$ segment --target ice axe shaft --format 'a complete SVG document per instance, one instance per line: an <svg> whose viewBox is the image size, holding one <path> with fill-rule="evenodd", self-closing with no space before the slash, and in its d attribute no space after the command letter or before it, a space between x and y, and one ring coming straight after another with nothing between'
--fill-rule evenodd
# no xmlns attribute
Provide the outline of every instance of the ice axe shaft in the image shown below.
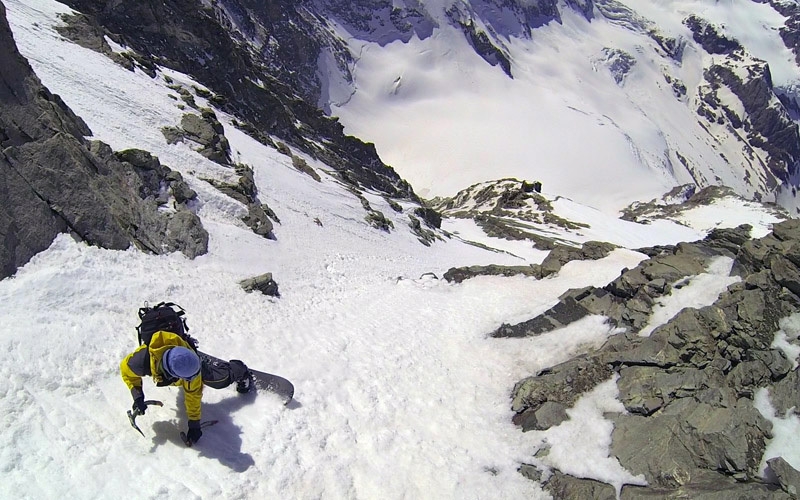
<svg viewBox="0 0 800 500"><path fill-rule="evenodd" d="M135 421L136 417L142 414L144 414L137 409L132 410L128 410L127 413L131 426L136 430L144 437L142 430L138 427ZM163 406L163 402L156 400L148 400L143 402L147 406L155 405L156 406Z"/></svg>

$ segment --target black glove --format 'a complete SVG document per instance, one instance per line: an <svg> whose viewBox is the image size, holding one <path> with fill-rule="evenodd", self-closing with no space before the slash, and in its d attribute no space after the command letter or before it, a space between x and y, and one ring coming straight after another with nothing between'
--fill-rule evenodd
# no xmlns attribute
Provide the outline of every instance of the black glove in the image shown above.
<svg viewBox="0 0 800 500"><path fill-rule="evenodd" d="M141 415L145 414L147 406L144 401L144 397L143 395L134 399L132 407L133 413Z"/></svg>
<svg viewBox="0 0 800 500"><path fill-rule="evenodd" d="M196 443L200 439L202 435L202 431L200 425L200 420L189 420L188 423L189 428L187 434L188 440L192 443Z"/></svg>

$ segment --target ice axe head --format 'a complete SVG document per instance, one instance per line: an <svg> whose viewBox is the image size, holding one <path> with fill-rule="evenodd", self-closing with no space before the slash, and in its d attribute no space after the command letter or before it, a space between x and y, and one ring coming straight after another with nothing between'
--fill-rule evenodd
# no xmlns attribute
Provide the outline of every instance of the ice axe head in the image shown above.
<svg viewBox="0 0 800 500"><path fill-rule="evenodd" d="M135 429L144 437L142 430L138 427L135 421L136 417L142 414L137 408L133 410L128 410L127 413L131 426ZM144 401L146 406L152 405L159 406L163 406L163 403L161 401L153 400Z"/></svg>

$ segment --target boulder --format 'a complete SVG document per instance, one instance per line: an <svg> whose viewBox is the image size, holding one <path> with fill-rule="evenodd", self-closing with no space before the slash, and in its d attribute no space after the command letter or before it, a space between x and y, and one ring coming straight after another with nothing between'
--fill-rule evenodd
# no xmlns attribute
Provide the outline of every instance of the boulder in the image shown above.
<svg viewBox="0 0 800 500"><path fill-rule="evenodd" d="M276 239L273 232L274 226L272 220L279 221L274 212L265 204L258 202L257 190L253 170L249 165L239 164L234 168L239 177L237 183L233 184L212 179L204 179L225 194L245 205L248 212L241 220L255 233L268 239Z"/></svg>
<svg viewBox="0 0 800 500"><path fill-rule="evenodd" d="M782 490L788 494L791 498L796 499L800 496L800 471L792 467L786 460L781 457L778 457L767 460L767 475L772 476L780 486Z"/></svg>
<svg viewBox="0 0 800 500"><path fill-rule="evenodd" d="M272 273L266 273L261 275L241 281L240 286L247 292L258 291L265 295L276 297L281 297L278 289L278 285L273 278Z"/></svg>
<svg viewBox="0 0 800 500"><path fill-rule="evenodd" d="M564 474L556 470L545 484L545 489L556 499L582 499L605 500L617 500L616 492L613 486L594 480L577 478Z"/></svg>
<svg viewBox="0 0 800 500"><path fill-rule="evenodd" d="M685 478L698 469L718 471L742 480L759 478L759 467L767 441L771 436L771 424L752 405L752 400L740 399L729 407L717 407L688 398L680 398L667 405L663 409L648 417L636 415L620 415L616 417L611 451L623 467L634 475L643 474L650 487L675 488L686 482Z"/></svg>

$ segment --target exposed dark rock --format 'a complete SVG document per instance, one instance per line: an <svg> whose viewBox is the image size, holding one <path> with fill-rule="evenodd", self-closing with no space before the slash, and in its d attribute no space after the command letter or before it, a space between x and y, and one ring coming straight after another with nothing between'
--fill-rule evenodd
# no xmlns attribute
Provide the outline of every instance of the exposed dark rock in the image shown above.
<svg viewBox="0 0 800 500"><path fill-rule="evenodd" d="M385 216L382 212L375 210L370 210L365 217L365 220L372 226L378 229L382 230L386 232L390 232L394 227L393 222L385 217Z"/></svg>
<svg viewBox="0 0 800 500"><path fill-rule="evenodd" d="M305 6L284 4L269 4L232 0L209 3L192 0L168 0L156 3L79 0L67 0L69 6L85 15L90 24L102 27L104 33L130 48L139 60L188 74L216 95L214 102L261 138L277 137L341 172L346 171L361 185L375 189L390 196L417 199L409 184L401 179L394 170L379 159L374 146L344 134L342 125L317 108L321 90L317 72L321 47L326 44L345 63L348 56L346 50ZM261 44L261 50L241 50L253 40ZM220 161L224 147L212 153ZM265 33L277 43L268 43Z"/></svg>
<svg viewBox="0 0 800 500"><path fill-rule="evenodd" d="M421 221L412 215L409 214L409 226L414 234L418 235L418 239L423 245L430 246L434 241L443 239L437 233L429 229L422 227Z"/></svg>
<svg viewBox="0 0 800 500"><path fill-rule="evenodd" d="M537 181L531 183L512 178L506 178L495 181L476 184L460 192L453 198L437 198L429 202L430 206L448 217L473 219L488 236L512 240L526 240L531 242L536 249L551 250L560 244L569 245L574 244L555 236L547 236L534 229L534 225L542 225L555 227L569 231L578 231L589 226L572 222L556 215L550 202L540 194L541 183Z"/></svg>
<svg viewBox="0 0 800 500"><path fill-rule="evenodd" d="M519 472L524 476L532 481L541 482L543 474L541 470L536 467L532 465L526 464L522 464L520 467Z"/></svg>
<svg viewBox="0 0 800 500"><path fill-rule="evenodd" d="M156 254L179 250L192 257L206 252L208 236L196 215L186 211L169 214L159 212L153 193L159 188L144 168L119 160L107 145L97 142L89 143L83 138L92 132L59 98L44 88L16 47L5 17L5 7L0 5L0 111L0 162L3 174L0 178L0 233L3 243L0 249L0 277L7 277L37 253L47 248L58 233L67 232L90 244L113 249L124 249L133 245Z"/></svg>
<svg viewBox="0 0 800 500"><path fill-rule="evenodd" d="M478 28L473 20L469 19L465 21L457 21L473 49L487 62L493 66L499 66L508 77L513 78L509 56L499 47L493 43L489 36L486 32ZM450 13L456 17L459 17L459 15Z"/></svg>
<svg viewBox="0 0 800 500"><path fill-rule="evenodd" d="M797 312L800 296L795 290L800 272L797 265L800 224L794 219L775 224L772 233L757 240L745 240L749 227L714 232L701 242L677 245L670 251L659 252L600 291L592 287L566 292L551 310L525 323L526 335L547 332L590 314L604 315L616 324L627 327L627 332L612 337L598 350L547 369L516 384L512 400L513 420L525 431L542 429L560 423L555 410L570 408L581 395L616 374L619 397L628 413L613 416L615 424L611 452L628 472L645 477L648 487L624 487L620 498L796 498L796 472L775 461L775 484L766 484L760 479L759 469L767 441L772 437L771 423L752 405L756 390L769 387L771 402L780 416L796 406L800 396L799 373L784 353L771 347L781 319ZM648 320L652 302L683 278L702 272L715 255L732 255L738 244L734 267L743 280L730 286L712 306L686 308L646 337L635 336L636 328ZM563 477L558 484L586 487L582 480Z"/></svg>
<svg viewBox="0 0 800 500"><path fill-rule="evenodd" d="M577 478L563 474L559 471L555 471L546 483L546 490L556 499L582 499L605 500L617 500L615 488L604 483L590 479L585 479Z"/></svg>
<svg viewBox="0 0 800 500"><path fill-rule="evenodd" d="M192 189L188 185L183 179L180 173L174 171L172 175L168 175L167 179L169 182L171 191L175 199L176 203L183 205L197 198L197 193Z"/></svg>
<svg viewBox="0 0 800 500"><path fill-rule="evenodd" d="M513 325L506 324L502 324L498 329L491 333L491 336L496 338L509 337L525 337L538 335L569 324L582 318L590 314L590 310L579 303L570 291L566 295L562 295L558 304L543 314L530 320Z"/></svg>
<svg viewBox="0 0 800 500"><path fill-rule="evenodd" d="M590 314L606 315L614 325L629 327L636 332L646 325L656 298L670 292L672 284L684 278L704 272L711 258L720 255L724 251L705 245L682 243L672 248L671 252L646 260L632 270L625 270L621 276L602 289L589 288L569 291L562 295L558 304L538 317L513 325L504 324L490 335L497 337L516 337L536 335L570 323ZM557 264L569 258L600 258L612 249L613 245L588 242L581 250L566 250L564 254L556 253L551 260L552 268L561 268ZM540 267L541 276L547 276L551 271L547 258ZM452 274L457 276L466 274L462 272Z"/></svg>
<svg viewBox="0 0 800 500"><path fill-rule="evenodd" d="M156 200L159 205L166 203L165 190L169 189L179 206L185 207L188 202L196 200L198 194L187 185L180 173L160 163L159 159L147 151L136 149L129 149L113 153L115 157L125 165L133 169L138 175L142 182L139 192L140 198L145 199L151 198ZM104 149L104 155L111 155L111 150L98 143L96 147Z"/></svg>
<svg viewBox="0 0 800 500"><path fill-rule="evenodd" d="M560 424L569 418L566 412L566 408L563 404L551 401L546 401L534 411L524 412L516 415L514 423L522 428L523 431L534 430L545 430L549 428Z"/></svg>
<svg viewBox="0 0 800 500"><path fill-rule="evenodd" d="M791 498L774 485L760 483L756 481L743 483L730 476L720 473L703 469L688 470L672 470L664 472L665 477L672 478L677 486L671 488L652 486L648 487L624 486L620 496L620 500L680 500L684 499L701 500L728 500L732 499L751 500L787 500ZM671 475L677 473L681 475Z"/></svg>
<svg viewBox="0 0 800 500"><path fill-rule="evenodd" d="M241 281L240 284L243 289L247 292L259 291L265 295L276 297L281 297L278 289L278 285L273 278L272 273L266 273L261 275Z"/></svg>
<svg viewBox="0 0 800 500"><path fill-rule="evenodd" d="M775 191L779 189L793 189L800 162L800 132L784 105L774 89L768 64L749 55L739 42L721 34L717 28L701 18L692 15L683 22L692 30L694 40L711 54L720 55L705 71L704 76L708 83L699 88L700 103L697 112L712 124L727 125L735 137L743 142L743 149L751 158L755 148L766 151L766 158L758 161L758 168L763 170L766 176L758 181L766 191ZM744 108L742 115L722 103L726 101L719 90L730 91L738 97ZM778 8L773 0L772 5L777 9L785 8L793 11L790 15L796 15L796 8L790 9L786 4Z"/></svg>
<svg viewBox="0 0 800 500"><path fill-rule="evenodd" d="M749 240L751 236L752 226L748 224L744 224L735 228L719 229L712 229L704 240L705 243L714 248L727 250L731 257L735 256L743 244Z"/></svg>
<svg viewBox="0 0 800 500"><path fill-rule="evenodd" d="M555 244L552 240L538 235L525 229L519 227L512 222L501 218L483 214L474 216L475 221L488 236L511 240L529 240L533 242L535 248L546 250L554 248Z"/></svg>
<svg viewBox="0 0 800 500"><path fill-rule="evenodd" d="M768 0L768 3L778 12L786 18L785 24L780 30L780 34L786 46L794 52L796 62L800 62L800 7L795 3L785 2L778 0Z"/></svg>
<svg viewBox="0 0 800 500"><path fill-rule="evenodd" d="M616 83L620 85L624 82L625 78L633 68L636 62L635 58L623 50L619 49L604 48L603 51L605 57L605 61L604 61Z"/></svg>
<svg viewBox="0 0 800 500"><path fill-rule="evenodd" d="M694 40L704 48L709 54L731 54L737 51L742 52L744 49L738 41L727 37L719 33L714 26L707 21L694 15L685 18L684 23L692 32Z"/></svg>
<svg viewBox="0 0 800 500"><path fill-rule="evenodd" d="M197 151L205 157L222 165L230 165L230 145L224 134L224 130L213 111L204 108L201 115L190 113L184 114L181 120L181 127L166 127L161 130L168 142L172 144L188 140L199 145Z"/></svg>
<svg viewBox="0 0 800 500"><path fill-rule="evenodd" d="M540 279L557 273L567 263L574 260L598 260L608 255L617 246L603 242L586 242L580 248L563 245L557 245L543 261L541 265L534 264L526 266L501 266L497 265L479 266L472 266L461 268L451 268L443 275L447 281L459 283L470 278L483 275L506 276L512 276L520 274Z"/></svg>
<svg viewBox="0 0 800 500"><path fill-rule="evenodd" d="M295 155L291 155L292 163L297 170L302 172L308 175L318 182L321 182L321 178L319 174L303 159Z"/></svg>
<svg viewBox="0 0 800 500"><path fill-rule="evenodd" d="M785 492L795 499L800 496L800 472L787 463L782 457L778 457L767 460L768 474L773 476L784 492Z"/></svg>
<svg viewBox="0 0 800 500"><path fill-rule="evenodd" d="M399 213L403 212L403 207L396 201L390 198L384 196L384 201L388 202L387 203L394 212Z"/></svg>
<svg viewBox="0 0 800 500"><path fill-rule="evenodd" d="M706 79L710 82L724 85L739 97L744 107L751 129L748 137L751 145L765 150L769 156L768 166L771 174L781 181L788 183L789 177L797 172L800 159L800 130L774 95L772 81L768 65L762 61L757 65L748 66L748 78L744 79L732 68L723 64L712 65L706 72Z"/></svg>
<svg viewBox="0 0 800 500"><path fill-rule="evenodd" d="M517 383L513 391L512 410L518 413L514 421L520 421L522 412L537 412L541 406L548 401L560 404L565 407L571 407L583 393L590 390L600 383L609 379L613 373L613 369L605 360L598 356L586 355L566 362L532 377L527 378Z"/></svg>
<svg viewBox="0 0 800 500"><path fill-rule="evenodd" d="M574 260L599 260L609 255L617 246L606 242L588 241L578 248L565 245L559 245L550 251L541 264L542 274L545 277L559 272L564 265Z"/></svg>
<svg viewBox="0 0 800 500"><path fill-rule="evenodd" d="M771 425L752 405L752 400L740 399L727 408L698 402L692 398L679 398L651 416L621 415L616 418L611 452L619 459L621 465L634 475L643 474L651 487L674 488L680 486L682 477L691 476L692 470L701 469L721 472L741 480L758 478L758 470L767 439L771 437Z"/></svg>
<svg viewBox="0 0 800 500"><path fill-rule="evenodd" d="M269 239L276 239L273 232L274 226L271 219L279 222L277 217L269 207L258 200L253 169L247 165L240 164L235 167L236 173L240 176L236 184L227 183L212 179L205 180L227 195L247 206L248 214L241 219L257 234Z"/></svg>
<svg viewBox="0 0 800 500"><path fill-rule="evenodd" d="M450 268L442 277L450 282L459 283L467 279L479 276L510 276L521 275L533 277L538 279L542 277L540 268L536 265L518 266L510 266L489 265L485 266L473 266L458 268Z"/></svg>
<svg viewBox="0 0 800 500"><path fill-rule="evenodd" d="M419 207L414 210L414 214L423 220L430 227L434 229L441 229L442 215L438 211L432 208L426 207Z"/></svg>
<svg viewBox="0 0 800 500"><path fill-rule="evenodd" d="M594 14L595 4L594 0L566 0L566 4L571 8L577 12L583 15L584 19L591 20L594 18Z"/></svg>

